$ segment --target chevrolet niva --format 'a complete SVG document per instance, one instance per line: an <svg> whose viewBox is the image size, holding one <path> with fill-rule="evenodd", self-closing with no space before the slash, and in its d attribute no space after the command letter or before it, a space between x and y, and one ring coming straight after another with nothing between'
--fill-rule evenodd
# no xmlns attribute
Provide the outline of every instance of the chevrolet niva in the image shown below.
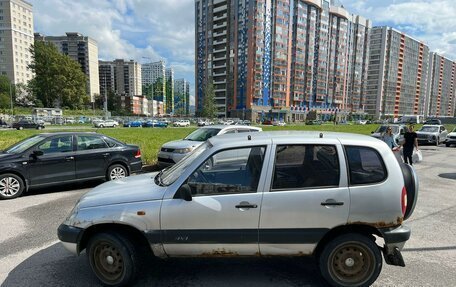
<svg viewBox="0 0 456 287"><path fill-rule="evenodd" d="M390 265L405 266L401 251L412 230L402 223L413 214L418 195L418 179L413 167L398 162L390 149L384 142L371 137L352 134L284 131L280 132L250 133L223 135L211 138L175 165L158 173L139 175L102 184L82 197L58 230L59 238L67 249L76 254L86 251L92 270L104 285L119 286L132 284L137 276L147 254L160 258L190 256L314 256L323 277L331 286L367 286L372 284L381 272L383 260Z"/></svg>

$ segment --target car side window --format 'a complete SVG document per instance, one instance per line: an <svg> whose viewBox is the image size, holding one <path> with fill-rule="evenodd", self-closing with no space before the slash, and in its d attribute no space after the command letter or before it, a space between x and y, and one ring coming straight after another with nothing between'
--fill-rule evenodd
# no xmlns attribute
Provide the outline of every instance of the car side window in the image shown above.
<svg viewBox="0 0 456 287"><path fill-rule="evenodd" d="M194 172L187 180L187 184L189 185L194 196L214 195L244 193L253 193L257 192L258 184L262 169L266 148L265 146L225 150L218 152L209 158L198 168Z"/></svg>
<svg viewBox="0 0 456 287"><path fill-rule="evenodd" d="M276 151L273 182L272 185L272 191L286 190L291 189L317 188L326 187L338 187L340 178L340 166L336 146L330 145L278 145Z"/></svg>
<svg viewBox="0 0 456 287"><path fill-rule="evenodd" d="M351 146L345 146L345 150L349 168L350 185L356 185L369 184L381 182L387 178L387 172L384 163L379 153L374 149L369 147Z"/></svg>
<svg viewBox="0 0 456 287"><path fill-rule="evenodd" d="M42 154L60 153L73 151L73 138L70 134L69 136L54 137L44 141L43 143L38 146L38 149L44 153Z"/></svg>
<svg viewBox="0 0 456 287"><path fill-rule="evenodd" d="M78 142L77 146L79 151L86 150L90 150L107 148L108 146L103 140L101 137L93 136L78 136Z"/></svg>
<svg viewBox="0 0 456 287"><path fill-rule="evenodd" d="M119 145L120 144L115 141L109 138L105 137L104 140L107 144L109 148L111 148L115 147Z"/></svg>

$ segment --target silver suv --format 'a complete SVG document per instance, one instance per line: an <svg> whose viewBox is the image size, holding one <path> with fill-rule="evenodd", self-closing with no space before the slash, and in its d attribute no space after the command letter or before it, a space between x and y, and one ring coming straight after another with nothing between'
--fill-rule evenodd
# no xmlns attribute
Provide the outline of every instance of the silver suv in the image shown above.
<svg viewBox="0 0 456 287"><path fill-rule="evenodd" d="M160 166L170 166L180 161L189 153L205 141L213 136L232 133L253 132L262 131L262 129L257 127L245 126L235 125L237 126L214 125L202 127L192 132L182 140L171 141L164 144L161 148L158 154L158 162Z"/></svg>
<svg viewBox="0 0 456 287"><path fill-rule="evenodd" d="M397 144L403 144L405 140L404 135L407 130L408 130L406 126L407 125L399 124L392 124L390 125L380 125L376 130L372 132L372 136L379 139L382 139L383 135L385 134L388 127L391 127L393 136Z"/></svg>
<svg viewBox="0 0 456 287"><path fill-rule="evenodd" d="M146 255L162 258L185 256L211 257L256 256L314 256L318 261L322 276L333 286L369 286L376 280L382 269L382 252L386 264L405 266L400 252L412 231L402 223L412 214L417 199L418 180L413 167L398 163L392 151L382 142L371 137L347 133L286 132L250 133L217 136L209 139L176 165L157 173L139 175L102 184L82 197L58 230L59 238L67 249L76 254L86 250L91 268L104 284L114 286L132 284ZM381 237L383 245L379 246L374 236Z"/></svg>

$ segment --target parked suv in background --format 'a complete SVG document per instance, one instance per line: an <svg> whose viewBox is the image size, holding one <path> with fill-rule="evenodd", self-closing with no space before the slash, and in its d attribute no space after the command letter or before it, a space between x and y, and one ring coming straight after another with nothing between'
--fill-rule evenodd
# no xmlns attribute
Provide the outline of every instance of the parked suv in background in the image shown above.
<svg viewBox="0 0 456 287"><path fill-rule="evenodd" d="M98 121L93 121L94 127L99 128L112 127L114 128L120 125L119 124L117 121L113 120L98 120Z"/></svg>
<svg viewBox="0 0 456 287"><path fill-rule="evenodd" d="M12 128L15 129L19 130L26 129L36 129L40 130L45 128L44 123L45 122L40 121L36 121L25 119L23 119L19 121L12 124Z"/></svg>
<svg viewBox="0 0 456 287"><path fill-rule="evenodd" d="M420 130L416 131L417 135L417 139L420 144L428 143L429 144L434 144L437 146L441 143L446 141L446 139L448 132L444 126L442 125L423 125Z"/></svg>
<svg viewBox="0 0 456 287"><path fill-rule="evenodd" d="M454 145L456 145L456 128L454 128L447 136L445 142L446 147L448 147L453 144Z"/></svg>
<svg viewBox="0 0 456 287"><path fill-rule="evenodd" d="M174 128L175 127L186 127L190 126L190 121L188 120L180 120L173 123Z"/></svg>
<svg viewBox="0 0 456 287"><path fill-rule="evenodd" d="M412 214L417 200L418 180L413 167L398 162L392 151L383 142L368 136L337 133L299 132L272 132L268 133L248 132L213 137L197 147L190 155L172 167L157 173L141 175L101 185L84 195L58 230L58 236L68 250L76 254L86 250L90 265L95 274L104 284L113 286L132 285L143 258L147 255L163 258L188 256L205 257L262 256L295 256L312 255L317 259L322 276L331 286L370 286L380 274L382 267L382 253L387 264L405 266L400 251L410 236L411 230L402 223ZM382 238L383 246L377 245L375 236Z"/></svg>
<svg viewBox="0 0 456 287"><path fill-rule="evenodd" d="M171 141L164 144L161 148L158 154L158 163L162 166L167 166L172 165L178 162L194 149L208 139L214 136L229 133L257 132L262 130L261 128L246 126L235 125L231 126L219 125L214 125L212 126L208 126L202 127L194 131L182 140Z"/></svg>

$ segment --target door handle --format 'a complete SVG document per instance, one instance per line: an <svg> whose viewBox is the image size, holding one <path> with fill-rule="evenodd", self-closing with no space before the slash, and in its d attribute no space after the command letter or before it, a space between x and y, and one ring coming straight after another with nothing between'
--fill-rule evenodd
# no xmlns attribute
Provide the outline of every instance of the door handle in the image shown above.
<svg viewBox="0 0 456 287"><path fill-rule="evenodd" d="M324 206L340 206L344 205L344 202L340 202L336 201L333 199L329 199L324 202L321 202L321 205Z"/></svg>
<svg viewBox="0 0 456 287"><path fill-rule="evenodd" d="M238 209L245 208L255 208L259 207L255 204L251 204L247 202L243 202L239 203L239 204L234 207L236 208L240 208Z"/></svg>
<svg viewBox="0 0 456 287"><path fill-rule="evenodd" d="M70 161L70 160L74 160L74 157L72 156L68 156L70 157L66 157L65 160Z"/></svg>

